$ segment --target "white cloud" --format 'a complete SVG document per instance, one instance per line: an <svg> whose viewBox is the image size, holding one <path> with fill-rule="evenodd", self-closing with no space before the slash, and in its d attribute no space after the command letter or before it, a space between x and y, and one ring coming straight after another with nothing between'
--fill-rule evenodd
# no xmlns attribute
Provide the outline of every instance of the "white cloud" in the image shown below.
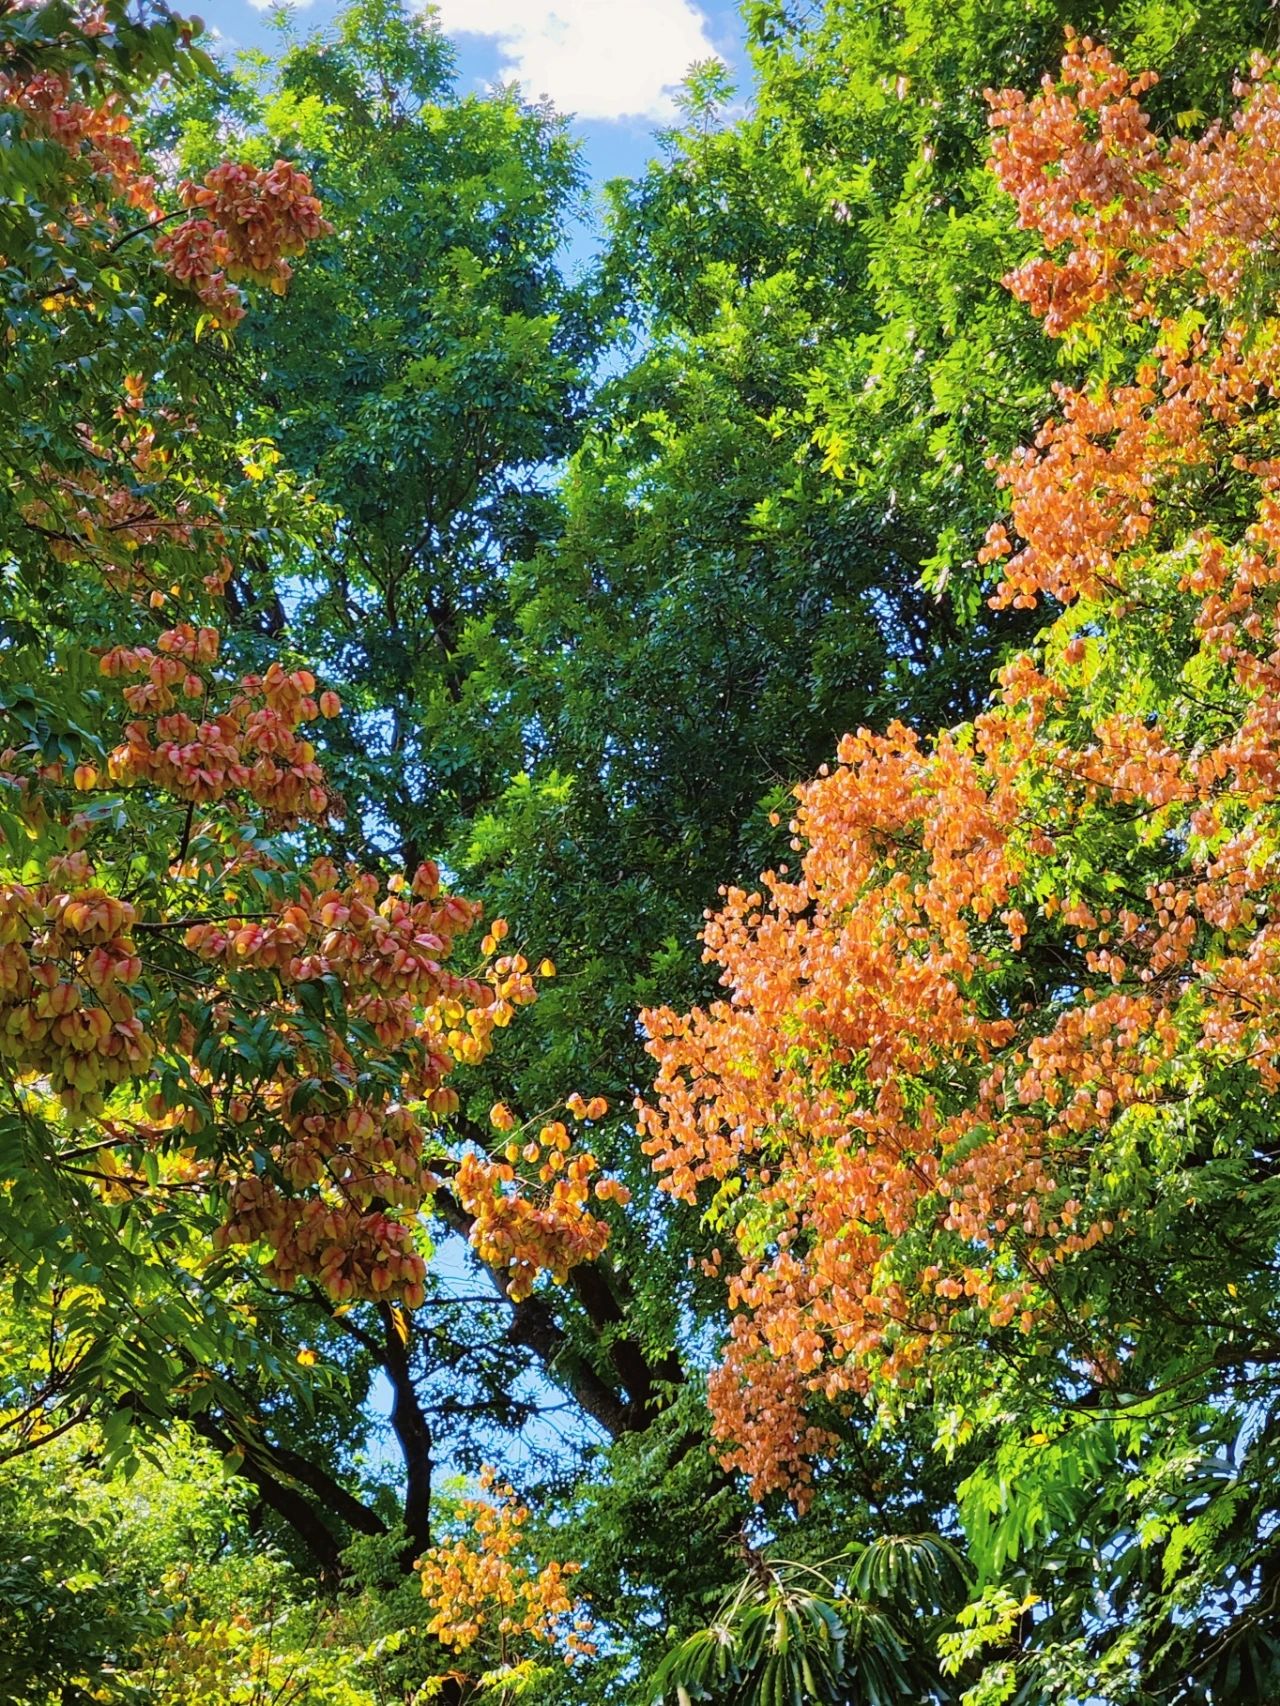
<svg viewBox="0 0 1280 1706"><path fill-rule="evenodd" d="M559 111L585 118L615 119L632 116L665 121L676 111L672 94L692 62L716 56L704 15L694 0L436 0L442 26L449 35L474 35L496 39L502 54L501 78L518 80L529 98L550 97Z"/></svg>

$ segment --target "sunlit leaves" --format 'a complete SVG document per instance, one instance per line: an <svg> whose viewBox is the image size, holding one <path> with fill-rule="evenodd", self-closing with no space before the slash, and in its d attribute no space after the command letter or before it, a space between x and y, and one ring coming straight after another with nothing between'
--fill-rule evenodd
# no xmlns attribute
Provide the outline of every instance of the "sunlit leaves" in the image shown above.
<svg viewBox="0 0 1280 1706"><path fill-rule="evenodd" d="M1275 933L1278 518L1275 465L1265 454L1276 384L1273 237L1250 188L1276 170L1271 68L1256 60L1232 122L1193 141L1159 136L1139 105L1154 79L1128 77L1101 48L1070 40L1062 75L1033 100L993 95L997 170L1049 252L1010 280L1053 332L1089 327L1098 375L1059 394L1034 443L1001 466L1012 518L992 528L983 556L1005 575L994 603L1046 611L1039 643L1008 660L981 715L928 741L902 726L845 737L836 766L796 792L795 869L775 868L754 891L730 887L703 934L728 995L702 1010L647 1014L659 1100L640 1114L668 1191L709 1208L723 1228L732 1332L709 1391L727 1462L803 1504L849 1406L870 1398L888 1419L932 1395L957 1400L943 1444L979 1428L995 1453L961 1488L960 1514L989 1591L950 1650L957 1662L1008 1639L1024 1617L1054 1632L1016 1661L994 1661L973 1699L1010 1699L1021 1685L1105 1696L1127 1663L1199 1667L1209 1699L1230 1698L1229 1676L1270 1674L1257 1584L1273 1562L1247 1538L1244 1511L1272 1510L1270 1320L1274 1302L1272 1147L1256 1133L1279 1088L1271 1040L1280 1004ZM1190 1540L1178 1478L1251 1444L1259 1415L1254 1479L1200 1481L1206 1519ZM1090 1592L1106 1634L1091 1643L1076 1621ZM1199 1649L1190 1626L1218 1615L1221 1642Z"/></svg>

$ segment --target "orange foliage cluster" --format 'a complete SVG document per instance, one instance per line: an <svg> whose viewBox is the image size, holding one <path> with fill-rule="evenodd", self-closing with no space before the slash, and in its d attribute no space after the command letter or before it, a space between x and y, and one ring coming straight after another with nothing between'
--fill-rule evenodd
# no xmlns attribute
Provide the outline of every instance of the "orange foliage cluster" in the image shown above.
<svg viewBox="0 0 1280 1706"><path fill-rule="evenodd" d="M1156 80L1149 74L1131 82L1106 51L1086 39L1065 56L1061 88L1050 80L1031 102L1014 91L992 96L996 175L1017 199L1021 223L1040 232L1049 247L1069 252L1030 260L1005 282L1057 333L1073 326L1093 308L1119 302L1134 317L1160 327L1152 353L1132 384L1061 393L1062 410L1005 472L1024 546L1013 554L1004 525L992 528L983 560L1007 559L998 601L1028 608L1043 591L1060 600L1094 597L1116 583L1117 558L1146 540L1154 524L1154 483L1212 462L1220 446L1214 430L1238 425L1269 387L1274 362L1265 340L1254 339L1247 319L1211 330L1164 315L1165 298L1175 286L1184 300L1232 302L1275 240L1280 178L1280 90L1263 58L1254 59L1251 82L1236 85L1242 103L1229 127L1213 126L1201 139L1157 142L1136 98Z"/></svg>
<svg viewBox="0 0 1280 1706"><path fill-rule="evenodd" d="M113 780L129 785L147 780L184 799L207 805L237 791L246 794L281 823L325 817L331 802L311 743L297 735L298 726L319 716L315 678L306 670L287 671L277 661L261 676L247 675L223 712L197 720L181 707L182 699L201 707L207 704L211 683L205 671L217 658L219 637L215 629L184 623L161 634L154 647L113 647L100 661L101 674L110 677L141 675L145 680L122 691L129 710L143 715L126 726L125 741L112 752L108 766ZM340 709L335 694L320 695L329 715Z"/></svg>
<svg viewBox="0 0 1280 1706"><path fill-rule="evenodd" d="M225 161L203 182L178 185L179 210L165 213L155 177L143 169L123 98L114 92L83 100L69 72L0 65L0 109L18 113L24 139L54 142L66 151L66 169L59 187L43 198L42 228L53 254L60 239L71 254L87 253L99 268L119 250L129 263L159 264L162 277L188 287L221 325L230 327L244 317L245 307L235 281L255 281L283 291L291 274L289 259L330 229L305 177L284 160L265 170ZM171 449L159 442L155 422L129 423L128 416L139 409L146 376L132 376L130 394L116 417L126 429L116 445L81 425L83 457L75 467L50 465L34 488L14 493L17 507L59 562L89 555L124 587L145 577L136 554L144 546L191 546L199 528L208 547L225 553L204 578L208 590L218 593L232 569L213 501L202 504L178 486L157 501ZM64 321L73 311L97 321L92 284L66 263L30 279L31 292L44 314ZM111 33L103 9L88 7L69 19L51 19L54 40L79 46ZM188 437L193 427L162 408L157 417ZM191 214L175 227L169 223L186 209Z"/></svg>
<svg viewBox="0 0 1280 1706"><path fill-rule="evenodd" d="M519 1561L523 1528L530 1514L509 1485L499 1482L492 1470L486 1469L480 1478L487 1498L465 1500L461 1506L475 1537L429 1548L417 1563L423 1592L434 1613L426 1628L445 1645L464 1653L483 1639L496 1648L500 1663L512 1658L514 1645L524 1639L562 1647L566 1664L596 1651L588 1637L593 1623L580 1602L573 1599L568 1583L581 1566L551 1562L535 1573Z"/></svg>
<svg viewBox="0 0 1280 1706"><path fill-rule="evenodd" d="M1280 120L1280 88L1269 78L1270 62L1257 54L1248 80L1235 85L1241 103L1229 126L1214 124L1199 139L1156 137L1139 101L1159 79L1150 71L1132 79L1103 46L1070 35L1059 81L1047 76L1031 101L1016 89L988 94L994 132L993 165L998 179L1017 201L1021 226L1039 232L1048 250L1068 252L1033 258L1005 282L1041 316L1050 334L1059 334L1111 297L1143 319L1159 317L1159 289L1172 281L1182 291L1191 280L1222 302L1235 297L1261 250L1275 239L1280 172L1275 133Z"/></svg>
<svg viewBox="0 0 1280 1706"><path fill-rule="evenodd" d="M301 1276L317 1280L332 1297L423 1301L425 1264L413 1247L412 1222L449 1175L473 1220L472 1240L485 1261L509 1274L513 1295L525 1296L542 1271L563 1274L602 1251L609 1227L587 1211L595 1157L572 1155L564 1126L545 1128L548 1150L540 1179L516 1182L513 1168L469 1151L452 1160L431 1129L459 1109L458 1094L445 1081L456 1065L483 1061L497 1031L537 994L525 957L493 954L508 927L496 919L481 945L487 960L479 975L455 975L445 963L482 914L476 903L442 892L438 867L425 862L409 882L317 860L285 899L254 915L234 911L199 922L139 919L137 908L97 886L87 852L54 859L44 884L10 884L0 896L0 1051L24 1077L45 1081L75 1118L104 1117L111 1088L145 1080L160 1057L179 1061L194 1094L151 1097L141 1139L161 1146L173 1126L195 1134L221 1119L229 1131L223 1162L196 1171L224 1182L230 1196L220 1246L265 1244L272 1279L288 1288ZM160 634L154 647L115 648L102 659L103 674L144 678L124 690L129 706L152 720L132 723L110 761L112 781L231 811L233 831L223 883L263 858L236 848L235 826L253 804L279 823L325 819L330 796L311 747L294 735L299 720L341 708L332 692L315 696L311 673L272 665L262 677L243 677L226 714L197 723L173 705L216 696L219 635L185 622ZM218 1088L202 1060L191 1010L210 1002L216 1027L226 1029L236 1011L252 1010L274 1035L288 1062L212 1104ZM137 948L134 927L162 934L175 929L193 963L177 985L178 1025L154 986L155 969ZM236 1172L234 1132L252 1128L273 1162L270 1172ZM41 768L41 799L20 772L8 775L14 794L41 812L65 766ZM370 1047L381 1059L380 1089L352 1094ZM328 990L319 1031L304 1027L307 991ZM71 778L76 791L95 791L103 781L94 765L79 764ZM573 1111L599 1118L604 1104L574 1098ZM626 1199L622 1186L601 1179L594 1195ZM91 834L87 818L71 819L73 839ZM212 817L194 824L198 837L214 830ZM186 863L170 874L198 876Z"/></svg>
<svg viewBox="0 0 1280 1706"><path fill-rule="evenodd" d="M105 1117L111 1089L147 1079L160 1057L180 1062L194 1095L151 1097L140 1139L161 1146L174 1126L194 1134L221 1119L229 1131L223 1160L191 1175L224 1182L230 1199L218 1244L267 1246L269 1275L283 1287L311 1277L336 1299L370 1298L422 1303L426 1264L413 1248L412 1222L449 1175L473 1219L472 1240L485 1261L510 1274L513 1295L525 1296L543 1270L560 1275L601 1252L609 1229L586 1208L596 1160L573 1155L562 1125L563 1143L550 1146L540 1181L515 1182L514 1169L470 1152L452 1161L431 1128L458 1110L458 1094L444 1081L459 1063L476 1064L488 1054L495 1032L537 994L525 957L493 954L508 926L495 920L482 946L488 962L479 975L455 975L445 962L482 915L476 903L442 892L438 868L431 862L383 887L373 874L320 859L284 900L253 916L235 912L203 921L139 920L138 910L96 883L84 850L54 860L40 885L9 884L0 896L0 1050L22 1077L46 1082L74 1118ZM144 677L124 691L130 709L148 713L110 758L112 781L231 810L234 824L255 804L277 822L325 818L330 797L312 749L294 733L299 720L341 709L333 693L316 695L311 673L272 665L262 677L243 677L226 714L197 723L173 705L216 696L219 635L211 627L182 623L160 634L154 647L115 648L101 660L104 675ZM218 1087L201 1061L200 1038L189 1011L208 1001L218 1028L248 1007L269 1027L289 1062L213 1103ZM134 931L177 931L193 963L178 985L178 1028L134 936ZM270 1172L237 1172L233 1133L252 1128L273 1162ZM381 1089L351 1094L370 1046L381 1054ZM328 1010L319 1031L305 1031L306 991L328 989ZM94 765L79 764L71 780L76 791L94 791L103 781ZM8 776L16 797L44 810L20 772ZM66 779L57 763L41 769L42 794ZM222 881L262 856L232 853ZM598 1118L604 1104L571 1099L575 1112ZM622 1186L601 1179L594 1194L626 1198ZM74 818L73 839L91 834L87 818Z"/></svg>
<svg viewBox="0 0 1280 1706"><path fill-rule="evenodd" d="M135 907L93 884L94 871L82 851L51 863L47 882L31 887L12 882L0 885L0 1056L26 1074L45 1079L73 1113L101 1113L106 1094L116 1085L146 1076L155 1046L138 1017L130 990L141 975L141 963L131 931L138 916Z"/></svg>
<svg viewBox="0 0 1280 1706"><path fill-rule="evenodd" d="M234 281L251 280L283 292L292 273L287 257L300 255L308 242L331 231L306 176L281 159L268 170L225 161L200 184L185 182L178 189L182 205L195 214L158 238L153 251L173 278L190 288L223 325L232 326L244 317L245 309ZM21 113L28 133L57 141L112 196L157 223L166 218L157 199L155 178L144 172L121 101L113 95L93 105L75 99L69 78L49 71L20 74L0 70L0 104ZM71 224L82 224L105 209L73 201L66 212ZM101 13L89 13L76 24L81 34L92 36L106 29Z"/></svg>
<svg viewBox="0 0 1280 1706"><path fill-rule="evenodd" d="M184 206L200 212L158 239L155 250L174 277L189 285L225 326L242 319L245 311L232 281L249 280L266 285L278 294L285 290L293 272L286 257L300 255L308 242L333 230L323 218L307 177L282 159L267 171L227 161L212 170L202 185L184 181L179 192Z"/></svg>
<svg viewBox="0 0 1280 1706"><path fill-rule="evenodd" d="M463 1155L454 1179L454 1191L460 1203L474 1218L472 1241L484 1261L508 1274L507 1293L516 1302L529 1295L540 1272L547 1271L561 1284L572 1267L600 1256L608 1242L609 1226L588 1212L589 1200L629 1202L628 1189L615 1179L601 1178L590 1184L600 1165L590 1151L571 1155L572 1139L563 1121L545 1125L525 1143L509 1142L502 1160L472 1150ZM600 1097L586 1103L576 1094L566 1104L576 1118L599 1119L608 1109ZM510 1129L510 1117L504 1107L490 1115L499 1129ZM516 1175L520 1161L536 1171L534 1177Z"/></svg>
<svg viewBox="0 0 1280 1706"><path fill-rule="evenodd" d="M139 157L129 135L130 123L119 96L111 95L93 105L75 99L68 77L51 71L24 71L20 74L0 69L0 106L9 107L23 116L28 133L48 137L84 163L90 173L103 179L132 207L154 213L155 179L141 172ZM103 9L90 7L75 20L73 27L80 35L92 39L103 35L108 29ZM17 0L22 10L37 10L37 0Z"/></svg>
<svg viewBox="0 0 1280 1706"><path fill-rule="evenodd" d="M412 1221L450 1176L455 1194L472 1215L471 1241L485 1262L510 1274L512 1296L526 1295L543 1270L559 1276L604 1248L609 1228L586 1213L585 1181L597 1167L590 1155L567 1161L571 1184L557 1184L545 1201L530 1200L527 1182L508 1193L488 1182L496 1164L467 1151L455 1162L432 1135L433 1125L458 1111L458 1094L445 1081L458 1063L478 1064L515 1009L535 999L536 987L522 956L501 956L481 976L452 974L444 963L481 914L475 903L441 892L437 866L424 863L410 885L394 877L383 896L375 877L349 866L344 886L330 861L319 861L294 900L265 919L233 919L189 927L184 944L204 961L233 973L257 970L285 992L271 1018L293 1047L294 1066L228 1103L233 1124L266 1114L282 1131L273 1151L281 1182L256 1172L233 1180L221 1245L265 1243L272 1253L267 1269L278 1284L290 1288L299 1276L316 1279L334 1299L396 1298L413 1307L423 1302L425 1265L413 1248ZM314 1058L297 1026L300 988L337 986L346 1023L368 1028L398 1079L397 1095L351 1097L335 1087L359 1076L344 1023L325 1025L323 1056Z"/></svg>
<svg viewBox="0 0 1280 1706"><path fill-rule="evenodd" d="M703 938L730 994L704 1011L647 1013L658 1100L639 1113L663 1187L684 1201L722 1183L715 1211L736 1229L730 1344L710 1391L727 1462L748 1472L758 1493L788 1488L800 1501L841 1406L888 1383L911 1383L955 1341L1056 1330L1053 1273L1123 1231L1124 1210L1091 1160L1122 1121L1179 1106L1209 1060L1249 1068L1262 1094L1280 1089L1280 915L1275 874L1280 768L1280 463L1250 450L1280 378L1280 320L1247 326L1240 293L1270 252L1280 189L1280 89L1259 60L1233 123L1194 142L1156 140L1138 101L1153 78L1131 79L1091 42L1070 42L1062 74L1035 98L992 96L997 171L1050 251L1008 281L1057 332L1091 314L1123 316L1150 339L1135 382L1059 392L1060 414L1003 471L1013 522L990 533L984 559L1005 564L995 605L1056 601L1061 610L1036 649L1010 661L986 713L927 744L904 726L845 738L836 767L801 789L793 830L802 868L766 874L759 892L729 891ZM1124 1344L1098 1319L1070 1346L1077 1363L1118 1378ZM1252 525L1219 537L1192 483L1233 482L1233 511L1252 506Z"/></svg>
<svg viewBox="0 0 1280 1706"><path fill-rule="evenodd" d="M440 1047L439 1017L430 1027L422 1024L419 1011L445 1003L489 1003L493 993L475 979L457 978L442 968L455 939L476 923L480 908L460 897L441 894L438 868L432 862L420 866L411 884L394 879L380 900L377 878L349 866L345 888L332 861L320 859L311 868L311 880L282 911L258 922L198 924L186 931L185 944L208 962L265 969L287 987L335 976L341 981L348 1015L368 1022L385 1049L417 1045L411 1089L419 1097L435 1090L448 1066L448 1056ZM503 984L508 999L532 1000L532 986L527 978ZM492 1015L475 1012L472 1026L487 1033Z"/></svg>
<svg viewBox="0 0 1280 1706"><path fill-rule="evenodd" d="M256 1099L284 1130L276 1154L282 1184L256 1172L234 1181L222 1244L266 1243L272 1251L270 1269L277 1283L289 1287L300 1274L319 1280L335 1299L394 1296L411 1305L422 1302L425 1271L406 1224L442 1181L427 1165L425 1125L398 1099L351 1098L332 1089L338 1081L355 1082L357 1069L343 1026L326 1026L323 1058L313 1058L296 1030L296 990L329 980L340 989L346 1019L367 1025L396 1063L400 1095L439 1116L456 1110L458 1096L443 1083L459 1056L448 1040L450 1023L468 1021L465 1037L486 1047L498 1002L532 1000L532 983L493 972L491 981L451 974L443 963L478 917L478 908L459 897L441 894L437 867L423 865L410 886L396 880L383 897L375 877L350 867L343 887L331 862L319 861L293 901L266 919L197 924L186 931L185 945L209 965L262 972L288 993L274 1018L295 1043L294 1067L255 1087ZM232 1122L243 1123L254 1111L250 1097L239 1096L227 1108ZM332 1087L323 1091L303 1076L308 1069Z"/></svg>
<svg viewBox="0 0 1280 1706"><path fill-rule="evenodd" d="M412 1222L450 1172L474 1220L472 1239L486 1262L511 1273L514 1293L524 1296L544 1269L560 1275L602 1250L609 1228L587 1212L587 1186L598 1165L590 1155L569 1157L567 1133L542 1170L544 1182L563 1167L566 1176L536 1201L481 1184L494 1164L467 1153L455 1164L431 1132L435 1122L457 1112L459 1096L445 1081L458 1063L483 1060L496 1030L537 992L522 956L502 956L479 975L454 975L444 964L481 915L476 904L441 891L437 866L424 863L411 884L393 876L384 893L373 875L320 860L291 898L254 917L238 914L187 925L139 919L138 909L100 885L86 851L54 858L41 884L7 883L0 895L0 1053L22 1078L46 1084L75 1119L109 1118L111 1089L145 1082L161 1059L180 1061L193 1093L147 1098L148 1124L133 1127L138 1140L163 1146L172 1128L198 1134L213 1120L256 1131L273 1159L270 1173L236 1173L232 1140L223 1159L187 1174L225 1182L229 1199L219 1245L265 1244L273 1279L288 1288L302 1275L316 1280L337 1300L366 1297L422 1302L425 1265L413 1248ZM248 1004L287 1050L282 1065L211 1104L217 1088L201 1059L199 1037L187 1008L209 1001L218 1027ZM177 929L194 965L180 983L177 1033L136 932ZM374 1039L384 1067L381 1092L351 1095L360 1073L352 1025ZM306 990L327 987L339 996L318 1032L302 1027ZM622 1187L602 1179L595 1195L626 1197ZM92 788L97 773L81 765L74 784Z"/></svg>

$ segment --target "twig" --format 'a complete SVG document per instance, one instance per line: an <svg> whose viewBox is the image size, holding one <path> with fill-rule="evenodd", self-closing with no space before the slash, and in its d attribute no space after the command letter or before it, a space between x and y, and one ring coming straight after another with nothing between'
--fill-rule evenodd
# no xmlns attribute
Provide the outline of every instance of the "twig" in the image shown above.
<svg viewBox="0 0 1280 1706"><path fill-rule="evenodd" d="M107 253L113 253L133 238L171 222L176 219L188 217L189 209L180 209L131 229L108 246Z"/></svg>

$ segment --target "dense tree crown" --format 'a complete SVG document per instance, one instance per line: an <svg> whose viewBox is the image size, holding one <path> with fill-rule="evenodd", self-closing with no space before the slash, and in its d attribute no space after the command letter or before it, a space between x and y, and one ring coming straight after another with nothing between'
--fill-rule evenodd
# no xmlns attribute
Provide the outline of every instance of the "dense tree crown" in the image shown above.
<svg viewBox="0 0 1280 1706"><path fill-rule="evenodd" d="M1056 335L1084 337L1107 354L1087 386L1057 388L1057 411L1001 469L1012 515L991 527L982 553L1002 574L992 604L1050 608L1037 645L1009 659L989 709L928 741L901 724L845 738L836 767L802 788L792 829L800 865L768 873L760 891L731 890L703 936L730 996L690 1015L648 1012L660 1102L641 1111L651 1152L677 1197L715 1183L720 1221L732 1229L730 1349L710 1388L716 1431L761 1494L782 1485L802 1499L851 1395L931 1394L959 1429L1032 1435L1050 1452L1110 1449L1145 1551L1167 1559L1146 1606L1132 1560L1112 1560L1115 1627L1091 1641L1077 1628L1081 1677L1098 1690L1131 1664L1149 1689L1167 1665L1198 1679L1247 1646L1259 1674L1271 1674L1267 1444L1273 1421L1274 1228L1271 1219L1275 996L1276 463L1268 453L1274 354L1270 241L1278 95L1268 62L1256 56L1232 118L1195 139L1157 137L1141 104L1155 74L1132 77L1086 37L1036 95L991 94L994 170L1045 247L1006 281ZM1001 1535L971 1534L993 1577L1034 1537L1052 1558L1093 1493L1039 1510L1015 1487L1013 1521L981 1508L981 1474L968 1495ZM1080 1602L1033 1567L1047 1632L1066 1642ZM1218 1610L1214 1652L1199 1654L1179 1620ZM995 1664L989 1695L1046 1662L1034 1653ZM1215 1461L1225 1466L1219 1515L1200 1478ZM1121 1522L1109 1509L1097 1541L1118 1548ZM1234 1624L1217 1601L1239 1594Z"/></svg>
<svg viewBox="0 0 1280 1706"><path fill-rule="evenodd" d="M752 81L740 102L721 67L697 67L645 173L609 188L599 256L574 270L563 254L587 181L567 120L511 90L466 91L432 16L358 0L326 30L220 64L163 4L0 7L0 633L0 1691L17 1706L609 1702L1264 1702L1280 1696L1276 1140L1280 471L1274 448L1280 93L1264 7L1121 6L747 5Z"/></svg>

